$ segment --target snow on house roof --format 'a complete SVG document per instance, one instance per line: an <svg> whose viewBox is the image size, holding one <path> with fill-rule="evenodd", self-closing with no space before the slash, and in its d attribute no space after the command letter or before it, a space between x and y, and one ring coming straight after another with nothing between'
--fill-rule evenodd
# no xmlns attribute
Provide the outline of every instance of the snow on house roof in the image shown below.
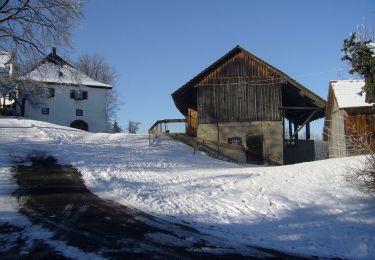
<svg viewBox="0 0 375 260"><path fill-rule="evenodd" d="M1 51L0 54L0 68L5 68L5 66L10 60L12 56L10 53Z"/></svg>
<svg viewBox="0 0 375 260"><path fill-rule="evenodd" d="M110 85L97 81L89 77L85 74L79 70L75 68L63 59L56 54L56 50L53 50L53 52L47 56L30 72L23 76L18 79L23 80L28 80L41 82L48 83L69 84L78 85L84 85L93 87L108 88L112 88Z"/></svg>
<svg viewBox="0 0 375 260"><path fill-rule="evenodd" d="M29 80L43 82L48 83L71 84L85 85L90 86L98 87L111 88L111 86L107 84L102 83L91 78L86 75L75 68L66 64L62 65L55 64L51 62L44 62L20 79Z"/></svg>
<svg viewBox="0 0 375 260"><path fill-rule="evenodd" d="M373 103L367 103L365 100L365 94L362 89L365 84L365 80L338 80L334 81L331 81L330 84L334 93L339 108L344 108L365 107L369 107L373 105Z"/></svg>

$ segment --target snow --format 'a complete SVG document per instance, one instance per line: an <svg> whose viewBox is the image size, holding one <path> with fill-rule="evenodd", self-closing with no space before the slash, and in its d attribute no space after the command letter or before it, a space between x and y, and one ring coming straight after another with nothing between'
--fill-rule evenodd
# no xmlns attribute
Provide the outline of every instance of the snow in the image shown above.
<svg viewBox="0 0 375 260"><path fill-rule="evenodd" d="M331 85L338 104L339 108L365 107L370 107L374 104L370 103L366 103L365 98L365 94L362 90L365 84L365 80L339 80L335 81L331 81L330 84Z"/></svg>
<svg viewBox="0 0 375 260"><path fill-rule="evenodd" d="M375 57L375 42L371 42L366 45L369 47L373 54L372 53L372 57Z"/></svg>
<svg viewBox="0 0 375 260"><path fill-rule="evenodd" d="M66 257L74 259L103 259L99 255L84 252L77 248L68 245L63 241L59 241L52 238L54 234L39 225L35 225L24 216L18 212L18 203L17 198L11 194L16 190L17 186L12 177L11 167L15 161L19 160L32 153L39 152L49 152L45 149L57 149L52 140L45 136L41 135L41 131L36 131L31 121L14 119L3 119L0 116L0 203L1 207L0 218L0 226L6 223L22 228L21 232L16 231L8 235L0 234L0 252L5 251L13 246L21 238L27 242L20 254L27 254L34 241L42 240L48 245L52 247ZM65 128L58 126L61 130Z"/></svg>
<svg viewBox="0 0 375 260"><path fill-rule="evenodd" d="M10 60L12 56L7 52L0 51L0 68L5 68L5 64L7 64Z"/></svg>
<svg viewBox="0 0 375 260"><path fill-rule="evenodd" d="M60 162L72 164L83 174L86 184L91 191L102 197L143 210L167 220L191 226L215 238L233 244L240 249L249 245L264 247L307 256L335 257L359 259L375 259L375 200L347 181L350 167L361 162L364 157L348 157L284 166L267 167L241 166L213 159L202 153L194 154L190 147L170 139L160 139L159 143L149 147L148 136L139 135L91 133L42 122L16 118L10 119L0 118L1 172L7 172L10 166L11 156L19 158L30 153L43 152L57 157ZM5 178L3 173L1 178L2 205L9 205L6 211L0 213L1 221L17 222L20 217L16 211L17 205L9 194L14 188L10 175ZM150 234L151 239L172 243L171 238L161 234ZM174 242L188 245L192 242L187 240Z"/></svg>
<svg viewBox="0 0 375 260"><path fill-rule="evenodd" d="M98 87L111 88L111 86L97 81L89 77L75 68L71 66L67 65L57 65L51 62L45 61L38 66L33 70L24 76L19 78L22 80L29 80L48 83L71 84L75 84L82 85Z"/></svg>

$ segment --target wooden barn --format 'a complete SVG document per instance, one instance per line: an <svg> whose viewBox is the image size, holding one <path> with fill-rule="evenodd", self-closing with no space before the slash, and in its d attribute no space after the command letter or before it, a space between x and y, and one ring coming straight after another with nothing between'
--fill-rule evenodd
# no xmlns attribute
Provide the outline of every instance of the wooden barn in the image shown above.
<svg viewBox="0 0 375 260"><path fill-rule="evenodd" d="M172 95L175 104L179 111L186 117L187 125L187 133L192 136L196 136L199 140L209 140L221 143L239 145L244 148L244 156L237 161L252 163L260 163L267 162L275 164L282 164L286 161L291 162L297 162L284 157L284 154L298 153L297 145L301 145L297 140L299 131L305 126L306 140L310 139L310 122L317 119L324 117L326 102L321 98L293 79L278 69L240 47L237 46L177 90ZM235 158L240 158L235 150L223 149L226 154ZM307 161L311 159L301 157L300 161ZM287 121L289 126L289 131L285 132Z"/></svg>
<svg viewBox="0 0 375 260"><path fill-rule="evenodd" d="M370 133L375 134L375 111L373 107L374 103L367 103L365 94L362 90L365 84L365 80L337 80L335 81L330 81L329 86L328 101L326 111L326 115L324 133L324 138L328 141L329 153L329 157L339 157L357 154L358 150L353 145L353 140L359 136L362 136L366 133ZM375 148L374 135L368 139L373 150Z"/></svg>

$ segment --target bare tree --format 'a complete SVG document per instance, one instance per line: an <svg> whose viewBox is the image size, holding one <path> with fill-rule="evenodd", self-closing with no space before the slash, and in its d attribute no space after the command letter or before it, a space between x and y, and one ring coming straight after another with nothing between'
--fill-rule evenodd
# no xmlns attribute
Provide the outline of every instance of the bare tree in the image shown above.
<svg viewBox="0 0 375 260"><path fill-rule="evenodd" d="M0 76L0 93L5 101L5 97L13 101L21 107L21 115L23 104L27 100L33 103L34 97L44 95L46 88L36 82L19 81L18 76L23 75L33 67L41 57L46 55L52 46L66 47L70 47L71 39L71 33L83 16L82 9L85 1L79 0L0 0L0 55L6 55L11 54L12 58L8 65L13 65L8 67L9 71L6 74L3 70Z"/></svg>
<svg viewBox="0 0 375 260"><path fill-rule="evenodd" d="M127 127L126 128L127 132L131 134L135 134L137 133L139 129L139 125L141 124L140 122L136 122L136 121L129 120L128 123Z"/></svg>
<svg viewBox="0 0 375 260"><path fill-rule="evenodd" d="M11 52L23 61L31 59L35 61L39 59L41 55L45 55L49 51L52 46L66 46L70 47L72 30L74 29L82 17L83 0L0 0L0 51Z"/></svg>
<svg viewBox="0 0 375 260"><path fill-rule="evenodd" d="M106 100L106 114L108 121L115 121L116 116L121 104L117 90L116 83L117 75L116 71L113 67L109 65L103 56L96 54L91 55L86 53L79 57L77 62L75 63L75 67L90 77L94 79L103 83L108 84L112 86L112 90L107 93Z"/></svg>
<svg viewBox="0 0 375 260"><path fill-rule="evenodd" d="M25 115L25 104L27 100L30 105L34 107L40 105L40 97L47 96L49 95L48 90L48 85L44 83L27 80L20 80L4 77L0 77L0 95L3 99L3 103L5 100L14 101L15 105L10 109L8 109L10 114L14 115L16 111L16 106L18 106L20 110L20 115L23 116Z"/></svg>

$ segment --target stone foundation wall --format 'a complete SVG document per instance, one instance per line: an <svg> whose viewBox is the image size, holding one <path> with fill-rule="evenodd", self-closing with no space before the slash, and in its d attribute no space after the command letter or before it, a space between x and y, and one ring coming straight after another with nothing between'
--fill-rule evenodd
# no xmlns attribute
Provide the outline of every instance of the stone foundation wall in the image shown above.
<svg viewBox="0 0 375 260"><path fill-rule="evenodd" d="M221 142L228 143L228 138L240 137L242 141L242 145L246 148L246 137L250 135L263 135L264 138L263 143L263 157L266 162L277 164L283 164L283 140L282 135L283 131L282 126L282 122L278 121L264 121L260 122L237 122L213 124L199 124L198 126L197 137L210 140L217 141L218 137L218 130L219 132L219 141ZM243 158L239 160L243 164L246 157L234 151L226 149L225 152L230 156L234 158Z"/></svg>

